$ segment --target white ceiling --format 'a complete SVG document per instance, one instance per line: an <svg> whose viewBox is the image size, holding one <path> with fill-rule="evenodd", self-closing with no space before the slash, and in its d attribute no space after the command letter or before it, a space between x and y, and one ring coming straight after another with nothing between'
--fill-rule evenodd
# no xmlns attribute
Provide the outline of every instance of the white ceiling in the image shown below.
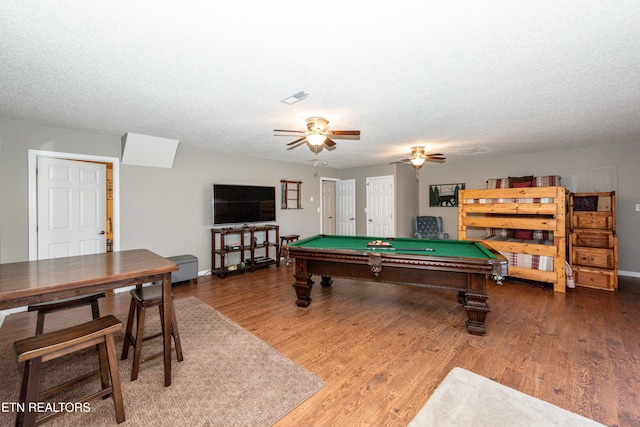
<svg viewBox="0 0 640 427"><path fill-rule="evenodd" d="M338 140L337 150L320 152L320 158L337 168L386 163L408 155L411 145L426 145L429 152L442 152L450 162L461 156L540 151L558 147L579 147L613 143L640 143L640 0L445 1L250 1L223 2L184 0L3 0L0 4L0 117L118 136L132 132L175 139L217 151L304 163L314 155L305 145L287 152L286 144L296 138L273 137L273 129L305 129L305 118L319 115L329 120L332 129L360 129L362 134L360 141ZM313 96L291 106L279 101L302 89Z"/></svg>

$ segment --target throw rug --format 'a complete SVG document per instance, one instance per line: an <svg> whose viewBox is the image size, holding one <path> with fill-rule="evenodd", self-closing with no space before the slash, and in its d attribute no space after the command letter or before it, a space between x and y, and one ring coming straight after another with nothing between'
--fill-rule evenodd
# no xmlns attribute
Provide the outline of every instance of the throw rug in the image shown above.
<svg viewBox="0 0 640 427"><path fill-rule="evenodd" d="M127 313L115 314L123 325L123 332L116 334L116 347L127 425L181 426L270 426L276 422L324 386L323 381L289 359L249 332L195 297L174 300L184 358L179 364L174 351L172 355L172 386L164 387L163 358L159 357L142 364L136 381L130 381L133 352L130 348L128 360L120 360ZM78 404L78 398L100 390L100 377L94 377L48 398L49 408L65 408L70 411L53 419L45 425L58 426L80 425L103 426L117 426L112 398L95 400L84 406ZM44 363L41 380L41 391L98 368L98 353L93 347ZM18 401L22 367L17 363L12 343L4 342L0 344L0 362L3 374L0 380L0 425L14 425L16 413L10 406ZM147 310L145 322L145 336L160 331L159 310ZM158 338L143 342L143 357L161 351L163 339Z"/></svg>
<svg viewBox="0 0 640 427"><path fill-rule="evenodd" d="M462 426L486 427L504 426L533 427L546 426L579 427L595 427L604 425L508 387L469 371L457 367L452 369L408 427L444 426L451 427Z"/></svg>

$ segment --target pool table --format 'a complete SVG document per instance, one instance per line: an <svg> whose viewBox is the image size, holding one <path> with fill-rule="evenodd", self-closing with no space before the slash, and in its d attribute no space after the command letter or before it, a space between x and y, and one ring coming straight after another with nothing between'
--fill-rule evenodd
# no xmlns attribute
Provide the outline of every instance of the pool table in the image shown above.
<svg viewBox="0 0 640 427"><path fill-rule="evenodd" d="M484 324L489 308L485 301L489 298L486 292L490 279L499 284L507 274L507 261L505 257L479 242L451 240L433 240L402 238L383 238L356 236L319 235L292 242L282 248L288 264L294 259L296 303L299 307L307 307L311 303L312 275L321 275L321 286L328 287L332 285L332 277L358 279L373 282L385 282L435 288L458 290L458 302L464 306L467 314L466 326L469 333L483 336L486 332Z"/></svg>

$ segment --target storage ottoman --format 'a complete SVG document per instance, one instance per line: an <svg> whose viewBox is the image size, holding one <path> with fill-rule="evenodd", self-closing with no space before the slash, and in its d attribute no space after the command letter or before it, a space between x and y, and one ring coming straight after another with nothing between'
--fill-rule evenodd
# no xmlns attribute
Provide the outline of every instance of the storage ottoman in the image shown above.
<svg viewBox="0 0 640 427"><path fill-rule="evenodd" d="M181 255L166 258L177 264L179 268L178 270L171 273L172 284L175 283L191 280L195 285L197 283L198 273L198 258L192 255Z"/></svg>

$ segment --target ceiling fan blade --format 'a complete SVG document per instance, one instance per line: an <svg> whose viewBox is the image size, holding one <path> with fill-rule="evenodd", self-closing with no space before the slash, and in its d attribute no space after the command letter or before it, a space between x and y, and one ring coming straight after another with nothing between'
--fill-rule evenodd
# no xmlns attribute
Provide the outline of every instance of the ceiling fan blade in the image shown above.
<svg viewBox="0 0 640 427"><path fill-rule="evenodd" d="M330 131L329 133L333 139L338 139L359 140L360 138L360 131Z"/></svg>
<svg viewBox="0 0 640 427"><path fill-rule="evenodd" d="M305 137L302 137L298 139L287 144L289 146L293 145L302 141L306 139L306 135Z"/></svg>
<svg viewBox="0 0 640 427"><path fill-rule="evenodd" d="M428 156L443 156L443 154L441 153L431 153L427 154L424 155Z"/></svg>
<svg viewBox="0 0 640 427"><path fill-rule="evenodd" d="M324 142L324 144L328 147L333 147L337 144L334 141L327 137Z"/></svg>
<svg viewBox="0 0 640 427"><path fill-rule="evenodd" d="M303 138L303 140L299 142L295 145L290 146L290 147L286 149L289 150L296 148L301 145L305 143L306 142ZM288 145L290 145L289 143Z"/></svg>
<svg viewBox="0 0 640 427"><path fill-rule="evenodd" d="M360 140L360 136L348 135L332 135L330 136L334 139L347 140Z"/></svg>
<svg viewBox="0 0 640 427"><path fill-rule="evenodd" d="M305 131L293 130L274 130L274 132L285 132L298 133L303 134L307 133Z"/></svg>
<svg viewBox="0 0 640 427"><path fill-rule="evenodd" d="M355 136L360 136L360 131L358 130L331 130L330 133L334 136L339 135L343 135L350 136L348 135Z"/></svg>
<svg viewBox="0 0 640 427"><path fill-rule="evenodd" d="M445 163L445 159L444 158L440 159L435 159L429 158L425 160L429 162L440 163Z"/></svg>

